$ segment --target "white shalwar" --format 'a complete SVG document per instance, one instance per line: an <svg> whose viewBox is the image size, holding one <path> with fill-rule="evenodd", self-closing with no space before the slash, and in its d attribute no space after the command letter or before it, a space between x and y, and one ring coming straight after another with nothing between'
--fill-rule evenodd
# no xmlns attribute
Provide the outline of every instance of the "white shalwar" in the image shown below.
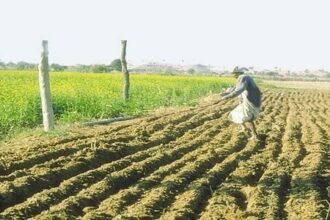
<svg viewBox="0 0 330 220"><path fill-rule="evenodd" d="M246 89L244 92L239 95L240 100L240 104L233 110L231 111L229 115L229 119L233 122L238 124L242 124L242 123L254 120L258 117L260 112L260 108L256 107L249 101L247 97L248 93Z"/></svg>

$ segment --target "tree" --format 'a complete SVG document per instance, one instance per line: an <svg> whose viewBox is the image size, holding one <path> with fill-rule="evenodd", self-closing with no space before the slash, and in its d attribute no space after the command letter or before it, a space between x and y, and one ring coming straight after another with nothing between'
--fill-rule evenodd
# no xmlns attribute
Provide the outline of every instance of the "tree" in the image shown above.
<svg viewBox="0 0 330 220"><path fill-rule="evenodd" d="M26 62L22 61L21 61L16 64L16 68L19 70L27 70L32 68L32 65Z"/></svg>
<svg viewBox="0 0 330 220"><path fill-rule="evenodd" d="M51 64L51 66L50 66L52 71L61 72L59 71L64 71L66 68L66 66L64 66L57 64L53 63L55 64Z"/></svg>
<svg viewBox="0 0 330 220"><path fill-rule="evenodd" d="M78 64L74 66L71 68L71 70L81 72L89 72L91 71L90 68L91 70L90 66L82 64Z"/></svg>
<svg viewBox="0 0 330 220"><path fill-rule="evenodd" d="M0 61L0 67L1 69L5 69L6 68L6 64L4 62Z"/></svg>
<svg viewBox="0 0 330 220"><path fill-rule="evenodd" d="M6 65L8 69L15 69L16 68L16 64L12 62L8 62Z"/></svg>
<svg viewBox="0 0 330 220"><path fill-rule="evenodd" d="M196 71L192 68L188 69L188 71L189 74L194 74L195 72Z"/></svg>
<svg viewBox="0 0 330 220"><path fill-rule="evenodd" d="M109 72L111 68L109 66L96 64L97 65L92 65L91 68L92 72L97 73L104 73Z"/></svg>
<svg viewBox="0 0 330 220"><path fill-rule="evenodd" d="M20 70L28 69L27 66L28 68L28 63L23 61L21 61L17 63L16 66L17 69Z"/></svg>
<svg viewBox="0 0 330 220"><path fill-rule="evenodd" d="M269 76L278 76L279 74L277 72L273 71L268 71L263 73L266 75Z"/></svg>
<svg viewBox="0 0 330 220"><path fill-rule="evenodd" d="M123 70L122 69L122 66L121 59L116 59L112 61L110 67L111 65L112 70L119 71Z"/></svg>

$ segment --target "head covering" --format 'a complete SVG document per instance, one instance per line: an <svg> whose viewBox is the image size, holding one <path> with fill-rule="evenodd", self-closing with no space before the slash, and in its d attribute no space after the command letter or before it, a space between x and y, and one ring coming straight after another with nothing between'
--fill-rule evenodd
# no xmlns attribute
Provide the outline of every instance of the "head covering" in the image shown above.
<svg viewBox="0 0 330 220"><path fill-rule="evenodd" d="M248 69L244 67L240 67L236 66L233 71L232 74L236 75L237 74L244 74L247 70L248 72Z"/></svg>

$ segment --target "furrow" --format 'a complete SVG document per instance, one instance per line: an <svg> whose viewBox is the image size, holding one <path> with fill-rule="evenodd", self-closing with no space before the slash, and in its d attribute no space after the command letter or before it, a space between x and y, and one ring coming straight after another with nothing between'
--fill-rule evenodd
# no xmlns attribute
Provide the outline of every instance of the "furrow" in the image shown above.
<svg viewBox="0 0 330 220"><path fill-rule="evenodd" d="M156 181L154 176L152 175L149 179L143 180L141 181L140 186L138 183L137 185L126 190L122 190L120 193L113 197L111 197L103 202L102 203L100 207L95 211L89 214L87 218L91 218L91 216L104 216L102 217L109 216L114 216L118 214L123 211L124 207L132 203L138 199L145 190L159 182ZM219 141L218 145L219 144L225 140L223 139ZM267 110L269 108L268 104L267 106Z"/></svg>
<svg viewBox="0 0 330 220"><path fill-rule="evenodd" d="M325 135L325 131L316 123L316 118L310 112L304 112L303 115L307 125L305 131L308 137L305 141L306 155L292 174L292 178L290 184L290 193L285 206L287 213L289 219L296 219L303 216L309 219L320 219L325 216L324 209L324 204L321 203L322 197L321 193L324 192L319 184L319 180L323 165L326 158L326 154L328 147L326 143L327 139ZM299 208L300 212L296 212Z"/></svg>
<svg viewBox="0 0 330 220"><path fill-rule="evenodd" d="M183 136L185 129L192 129L197 126L201 125L203 123L208 120L220 117L221 110L220 112L211 113L205 116L201 116L197 115L194 116L189 120L175 126L168 125L166 129L161 132L155 133L154 136L149 137L146 135L142 140L138 140L137 146L142 146L144 147L157 145L162 143L164 144L174 140L178 137ZM29 160L20 161L12 164L11 168L14 169L14 167L19 168L25 167L25 169L34 165L36 161L41 163L52 159L53 157L68 156L67 153L77 153L77 151L82 150L89 146L82 145L77 147L71 148L64 148L59 151L55 151L54 153L50 153L37 156L35 160L27 159ZM4 181L6 178L10 180L14 178L23 176L27 172L18 170L17 172L10 176L5 177L1 177ZM59 167L64 166L57 160L61 160L67 162L61 158L50 162L55 164ZM45 166L55 168L46 162ZM94 145L103 141L99 140L100 141L94 143ZM111 140L106 142L114 143ZM63 156L63 151L67 152ZM66 159L71 160L70 157ZM10 170L10 168L7 169Z"/></svg>
<svg viewBox="0 0 330 220"><path fill-rule="evenodd" d="M269 160L274 160L279 154L281 146L280 141L282 134L280 126L285 123L285 119L287 115L288 110L280 106L273 110L273 115L272 115L263 121L265 127L265 132L271 134L266 136L264 146L258 151L254 151L249 158L249 160L245 160L239 163L237 167L224 182L222 182L218 188L212 193L212 198L206 202L209 204L202 205L204 208L197 212L195 212L196 218L201 210L200 217L202 219L222 218L227 219L243 219L247 217L247 215L250 203L250 196L249 192L254 188L259 181L259 178L264 175L265 171L270 165ZM271 122L276 119L274 123ZM262 130L263 125L260 126Z"/></svg>
<svg viewBox="0 0 330 220"><path fill-rule="evenodd" d="M291 169L297 165L304 155L304 148L300 141L301 137L301 126L300 122L294 119L298 116L295 106L289 98L287 105L290 109L287 115L286 123L281 125L281 137L278 144L281 146L281 151L276 161L272 161L268 166L263 175L260 179L256 187L245 190L248 197L247 210L247 216L252 217L258 217L266 219L285 219L286 217L283 204L285 203L288 192L290 177L289 173L292 172Z"/></svg>
<svg viewBox="0 0 330 220"><path fill-rule="evenodd" d="M233 154L226 160L224 162L217 165L205 175L199 179L193 182L188 186L187 190L183 193L178 195L176 200L174 202L165 213L162 217L162 219L191 219L198 218L198 214L207 201L210 196L212 195L213 191L220 183L226 179L228 175L234 171L237 166L241 166L242 162L239 163L239 160L248 158L251 155L258 149L260 150L265 143L263 139L261 142L257 143L250 142L248 146L246 152L243 150L242 154ZM276 111L275 109L270 115L267 115L267 119L262 120L262 123L260 123L260 127L265 126L265 132L267 133L270 128L265 124L270 124L274 114L279 111L278 107ZM246 164L249 162L245 162Z"/></svg>
<svg viewBox="0 0 330 220"><path fill-rule="evenodd" d="M246 137L243 135L236 136L225 147L221 146L209 144L207 146L210 150L208 153L200 155L197 160L188 164L184 167L177 173L168 176L164 178L158 186L144 193L142 197L138 202L131 206L127 208L123 215L117 217L122 218L124 215L124 218L132 217L145 218L158 218L161 213L162 213L175 197L175 194L179 193L192 181L202 175L210 169L217 163L221 162L229 155L244 148L246 141Z"/></svg>
<svg viewBox="0 0 330 220"><path fill-rule="evenodd" d="M145 129L144 132L139 131L140 135L134 134L129 136L134 136L138 140L129 139L122 137L113 137L109 140L101 138L90 140L90 143L86 143L81 146L71 148L67 148L65 145L64 148L67 152L63 155L60 154L64 153L61 150L54 153L49 156L56 159L50 159L44 154L41 154L41 158L43 155L46 157L42 159L46 162L38 164L34 166L42 166L54 169L54 168L63 166L67 163L75 159L75 154L79 155L80 151L84 151L84 150L88 149L88 144L91 146L104 143L110 144L123 145L123 144L128 145L124 142L136 143L137 146L144 145L144 146L156 144L158 143L157 139L153 142L148 143L148 138L153 139L149 136L155 132L160 130L156 129L152 126L153 132L150 131L146 132L146 128L141 123L141 126ZM30 160L26 160L26 162L17 162L16 168L25 166L25 170L17 170L13 172L9 175L4 176L0 176L0 181L10 181L30 174L28 173L32 171L27 169L26 163ZM181 116L177 118L173 121L167 121L167 127L174 123L175 124L179 124L186 121L190 117L194 115L190 113L188 117L188 115ZM14 163L11 168L11 169L15 169ZM9 167L6 172L10 172L10 168ZM60 156L57 159L56 156ZM156 137L160 135L158 135L158 133Z"/></svg>
<svg viewBox="0 0 330 220"><path fill-rule="evenodd" d="M185 138L190 141L190 140L195 139L192 137L197 137L202 134L205 129L206 131L209 126L208 124L216 123L218 121L216 120L212 120L210 121L206 121L203 126L199 127L196 129L190 130L187 134ZM182 140L178 140L177 143L179 143L180 145L180 143L184 144L185 142ZM174 145L172 144L168 146ZM58 200L56 199L55 199L56 201ZM34 205L35 204L31 205L34 206ZM164 147L166 146L165 144Z"/></svg>
<svg viewBox="0 0 330 220"><path fill-rule="evenodd" d="M118 193L101 202L98 208L94 211L87 214L84 218L89 219L95 218L95 216L101 216L104 218L110 218L115 216L121 213L128 206L138 201L145 192L149 191L156 186L159 185L166 176L174 174L180 172L187 167L188 164L192 164L199 160L200 157L211 152L216 148L221 146L214 146L212 149L208 146L211 145L222 144L229 140L230 136L229 132L222 132L215 136L209 143L205 142L201 147L187 154L180 159L172 163L165 166L161 167L149 176L140 180L133 186L127 189L122 190Z"/></svg>
<svg viewBox="0 0 330 220"><path fill-rule="evenodd" d="M143 139L146 135L149 136L151 135L140 130L141 127L139 126L136 132L126 132L122 134L110 134L109 136L100 138L101 137L96 137L89 139L85 140L85 142L80 144L74 143L73 142L73 146L69 146L66 144L62 144L59 146L54 147L50 149L48 148L42 148L42 152L35 151L37 152L32 151L32 156L28 157L28 155L24 154L25 158L11 158L11 161L7 158L3 159L9 162L4 169L5 175L8 175L13 172L17 170L29 168L41 163L43 163L52 159L55 159L61 156L68 156L75 153L80 150L98 142L99 141L107 142L108 144L112 144L118 142L126 142L131 141L139 136ZM175 118L174 123L169 123L172 121L167 121L167 126L179 124L182 122L184 123L188 118L194 117L194 114L190 113L190 114L181 115L177 118ZM154 129L154 133L155 132L160 130Z"/></svg>
<svg viewBox="0 0 330 220"><path fill-rule="evenodd" d="M60 214L64 211L66 216L78 216L82 214L82 209L89 206L93 206L102 200L116 193L121 189L126 188L135 183L141 178L149 175L160 167L179 159L186 154L200 146L205 142L205 136L199 136L201 137L187 144L165 150L160 152L154 156L141 162L135 163L131 166L126 168L123 170L109 174L102 180L86 189L80 191L77 195L67 198L57 205L51 207L49 211L43 212L40 216L36 216L37 219L43 216L56 215ZM210 140L219 132L215 132L210 134L206 137Z"/></svg>
<svg viewBox="0 0 330 220"><path fill-rule="evenodd" d="M217 121L215 120L207 121L205 120L206 118L210 119L215 117L212 114L208 117L204 117L204 120L202 119L204 122L205 126L197 127L201 123L193 124L197 126L193 127L191 128L195 128L186 133L186 135L183 134L183 138L187 138L185 139L190 140L189 138L195 137L199 137L197 136L200 135L203 130L207 129L209 121L214 123ZM7 199L2 203L5 204L15 204L19 201L21 201L24 199L20 199L22 195L17 193L20 191L16 190L8 190L8 188L2 187L3 189L3 194L1 194L6 196L1 197ZM126 148L124 147L123 149L119 150L120 154L122 154L128 151L129 151L130 148ZM22 191L27 188L19 184L22 193L26 191ZM105 158L103 159L111 161L112 160L108 158L110 157L104 157L103 153L99 155ZM186 143L182 140L180 138L177 142L178 143L182 143L182 144ZM137 149L142 150L140 146L135 146ZM58 172L60 173L58 174L63 176L63 172ZM20 197L20 198L14 197L17 195L21 196ZM31 187L35 187L35 185L28 185ZM31 193L31 191L26 192L26 195L27 194ZM8 198L12 198L14 200L8 200ZM161 144L166 144L164 143L158 143L158 145ZM188 124L190 127L192 123ZM117 157L122 157L119 155L117 155ZM90 160L83 160L87 162ZM71 176L75 176L72 173L71 174ZM73 166L77 166L74 164L73 162ZM58 180L60 178L56 178L58 182ZM78 173L78 171L80 170L76 169ZM82 164L80 163L80 165L84 165ZM49 175L51 174L47 174L45 175ZM116 150L115 155L117 152ZM8 195L4 194L7 193ZM182 132L181 129L180 132ZM68 173L70 173L69 170ZM134 153L136 152L131 152Z"/></svg>

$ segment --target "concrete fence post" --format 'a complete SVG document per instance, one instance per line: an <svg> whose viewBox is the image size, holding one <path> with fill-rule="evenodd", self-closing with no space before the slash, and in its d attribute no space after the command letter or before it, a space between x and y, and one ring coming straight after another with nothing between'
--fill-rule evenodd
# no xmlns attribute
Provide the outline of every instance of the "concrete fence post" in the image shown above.
<svg viewBox="0 0 330 220"><path fill-rule="evenodd" d="M129 98L130 82L129 77L129 73L127 68L126 53L126 48L127 40L122 40L121 42L122 46L121 61L122 66L123 80L124 85L123 86L123 96L124 100L128 100Z"/></svg>
<svg viewBox="0 0 330 220"><path fill-rule="evenodd" d="M39 82L41 101L42 110L43 122L44 130L47 132L55 127L54 126L54 116L52 104L52 100L50 86L49 73L48 52L48 42L45 40L42 41L42 47L41 58L38 68L39 66Z"/></svg>

